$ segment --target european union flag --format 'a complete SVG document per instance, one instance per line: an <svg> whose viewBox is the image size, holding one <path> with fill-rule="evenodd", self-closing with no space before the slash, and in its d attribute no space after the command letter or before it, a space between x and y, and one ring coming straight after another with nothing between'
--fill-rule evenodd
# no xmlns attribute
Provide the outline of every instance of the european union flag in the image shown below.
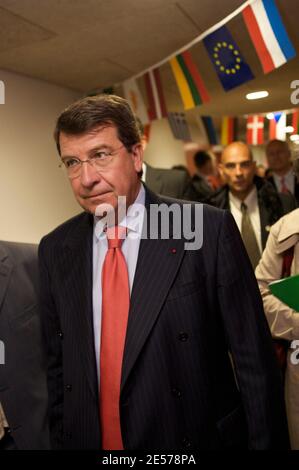
<svg viewBox="0 0 299 470"><path fill-rule="evenodd" d="M224 26L223 26L203 39L204 44L215 68L219 78L225 91L228 91L254 78L254 76L248 64L244 60L237 45L228 29Z"/></svg>

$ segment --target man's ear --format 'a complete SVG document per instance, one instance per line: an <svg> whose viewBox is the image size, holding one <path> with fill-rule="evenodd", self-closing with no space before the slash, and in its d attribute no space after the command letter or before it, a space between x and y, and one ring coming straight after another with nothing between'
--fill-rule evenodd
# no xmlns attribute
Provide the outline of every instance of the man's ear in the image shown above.
<svg viewBox="0 0 299 470"><path fill-rule="evenodd" d="M133 160L134 165L136 172L140 172L142 169L143 158L144 150L142 144L143 143L136 143L132 148L131 152Z"/></svg>
<svg viewBox="0 0 299 470"><path fill-rule="evenodd" d="M217 167L220 174L221 178L224 178L224 168L223 163L219 162L221 163L218 163Z"/></svg>

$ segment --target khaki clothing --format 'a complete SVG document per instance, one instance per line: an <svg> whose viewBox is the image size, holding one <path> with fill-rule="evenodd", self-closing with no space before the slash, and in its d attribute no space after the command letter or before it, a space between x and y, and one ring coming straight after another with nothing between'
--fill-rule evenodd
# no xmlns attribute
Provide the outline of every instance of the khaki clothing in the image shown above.
<svg viewBox="0 0 299 470"><path fill-rule="evenodd" d="M283 259L283 253L289 248L294 247L294 256L291 267L291 275L299 274L299 209L296 209L282 218L272 226L265 250L255 272L263 300L265 313L273 336L275 338L283 338L290 341L295 340L299 340L299 312L296 312L271 294L268 286L270 282L281 278ZM295 351L290 348L288 353L288 357L286 373L285 394L291 444L293 449L299 449L299 365L292 364L290 360L290 354Z"/></svg>

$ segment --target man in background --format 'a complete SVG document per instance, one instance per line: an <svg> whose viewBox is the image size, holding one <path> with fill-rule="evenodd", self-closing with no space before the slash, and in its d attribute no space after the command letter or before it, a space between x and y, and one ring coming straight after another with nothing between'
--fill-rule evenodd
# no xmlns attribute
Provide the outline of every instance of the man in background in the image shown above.
<svg viewBox="0 0 299 470"><path fill-rule="evenodd" d="M188 171L183 171L179 169L174 169L156 168L143 161L142 166L141 178L148 188L154 192L161 195L181 199L191 199L193 194L192 186L190 186L191 180ZM144 131L144 127L140 119L136 116L136 120L141 138L141 143L144 151L146 149L148 142L148 137Z"/></svg>
<svg viewBox="0 0 299 470"><path fill-rule="evenodd" d="M278 194L270 183L264 182L263 179L255 175L256 171L256 164L253 160L252 154L248 146L242 142L233 142L226 147L223 151L219 168L226 185L218 191L207 200L207 202L219 208L230 210L235 220L240 231L252 265L255 270L264 249L271 225L277 221L280 217L294 209L296 205L293 197L289 194Z"/></svg>
<svg viewBox="0 0 299 470"><path fill-rule="evenodd" d="M299 203L299 184L294 174L290 150L287 142L276 139L269 141L266 147L266 156L269 168L272 170L272 175L267 179L279 193L287 194L291 193L295 198L298 207Z"/></svg>
<svg viewBox="0 0 299 470"><path fill-rule="evenodd" d="M194 161L196 168L197 172L192 179L192 184L196 192L197 196L196 201L202 201L206 200L210 196L211 196L215 189L212 182L212 178L215 172L212 157L206 152L201 150L195 153L194 157Z"/></svg>
<svg viewBox="0 0 299 470"><path fill-rule="evenodd" d="M0 364L0 450L17 449L22 450L49 449L49 442L47 415L47 389L44 357L42 351L42 345L38 304L38 280L37 247L33 245L0 241L0 339L4 347L4 364Z"/></svg>

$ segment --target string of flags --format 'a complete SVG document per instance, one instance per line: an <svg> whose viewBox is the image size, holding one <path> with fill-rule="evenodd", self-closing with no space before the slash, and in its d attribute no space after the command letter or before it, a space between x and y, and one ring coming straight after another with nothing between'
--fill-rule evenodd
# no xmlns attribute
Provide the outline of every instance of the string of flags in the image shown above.
<svg viewBox="0 0 299 470"><path fill-rule="evenodd" d="M127 80L122 83L124 96L130 103L134 111L144 124L169 116L160 73L161 66L167 64L171 69L184 110L188 110L212 100L211 94L194 59L196 54L192 49L193 45L201 42L214 68L216 74L225 92L229 91L255 78L253 73L230 30L224 23L229 21L233 15L230 16L208 31L194 40L191 47L174 54L149 70ZM287 32L274 0L253 0L246 3L235 12L244 23L261 66L262 71L266 74L281 66L296 56L296 52ZM227 134L231 132L232 123L227 120ZM145 91L146 101L140 91L139 83ZM261 140L253 131L253 139ZM223 142L226 137L223 133ZM273 130L275 126L273 122Z"/></svg>
<svg viewBox="0 0 299 470"><path fill-rule="evenodd" d="M200 118L205 129L207 140L211 146L220 144L224 146L238 139L246 140L247 144L252 145L262 145L268 141L273 139L286 140L288 135L299 135L299 110L295 109L287 112L283 111L268 114L266 120L266 115L262 114L236 117L224 116L221 119L220 130L218 133L213 118L209 116L201 116ZM246 119L246 130L245 135L240 135L240 121Z"/></svg>

